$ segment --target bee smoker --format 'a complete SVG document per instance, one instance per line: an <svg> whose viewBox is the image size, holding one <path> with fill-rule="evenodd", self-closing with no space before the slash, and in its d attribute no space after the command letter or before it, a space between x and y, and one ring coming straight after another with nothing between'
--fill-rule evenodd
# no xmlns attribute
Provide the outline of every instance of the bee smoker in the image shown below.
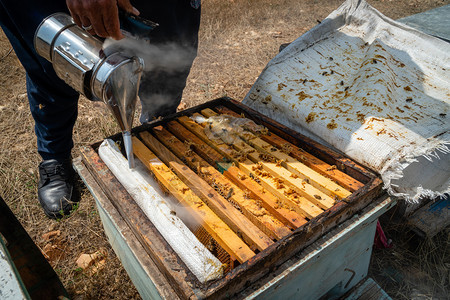
<svg viewBox="0 0 450 300"><path fill-rule="evenodd" d="M73 88L91 100L96 101L102 101L107 104L118 123L122 131L125 149L130 168L134 168L134 159L131 138L131 131L135 110L140 79L145 64L140 57L129 56L125 53L115 52L105 55L102 49L103 41L91 35L76 25L71 17L64 13L56 13L43 20L37 29L34 39L34 45L37 53L52 63L54 69L57 75Z"/></svg>

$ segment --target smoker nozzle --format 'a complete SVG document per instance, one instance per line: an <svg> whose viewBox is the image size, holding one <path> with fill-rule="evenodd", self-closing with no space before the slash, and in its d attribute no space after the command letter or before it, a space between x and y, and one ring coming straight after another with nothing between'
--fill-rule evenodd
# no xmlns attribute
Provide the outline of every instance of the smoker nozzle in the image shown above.
<svg viewBox="0 0 450 300"><path fill-rule="evenodd" d="M131 131L130 133L135 107L134 105L129 106L128 109L122 108L113 100L115 99L110 99L110 101L106 102L107 105L110 110L115 118L121 129L124 145L126 155L129 162L129 167L130 169L135 167L133 151L132 142Z"/></svg>
<svg viewBox="0 0 450 300"><path fill-rule="evenodd" d="M131 61L133 63L128 63L114 69L107 81L107 89L105 95L109 95L108 100L104 101L108 106L112 112L122 131L126 155L128 159L130 169L135 167L132 143L131 132L136 107L136 103L138 99L138 92L141 74L142 74L144 64L143 60L137 57L133 57Z"/></svg>
<svg viewBox="0 0 450 300"><path fill-rule="evenodd" d="M129 168L131 169L135 167L135 164L133 150L131 134L129 131L124 131L122 132L125 149L126 155L128 160Z"/></svg>

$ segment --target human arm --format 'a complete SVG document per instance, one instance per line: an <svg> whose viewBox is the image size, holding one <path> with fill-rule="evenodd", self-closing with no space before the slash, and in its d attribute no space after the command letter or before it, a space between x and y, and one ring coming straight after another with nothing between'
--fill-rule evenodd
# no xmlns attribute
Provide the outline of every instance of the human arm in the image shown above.
<svg viewBox="0 0 450 300"><path fill-rule="evenodd" d="M139 15L139 11L131 5L130 0L66 0L67 6L76 24L81 27L87 28L92 27L88 32L102 37L111 37L118 40L124 37L120 31L119 16L118 9L120 8L132 14Z"/></svg>

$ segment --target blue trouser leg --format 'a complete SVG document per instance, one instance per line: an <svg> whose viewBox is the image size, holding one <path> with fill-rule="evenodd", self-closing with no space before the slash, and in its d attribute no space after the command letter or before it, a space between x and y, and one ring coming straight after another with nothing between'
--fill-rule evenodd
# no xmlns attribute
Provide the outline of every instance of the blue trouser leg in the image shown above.
<svg viewBox="0 0 450 300"><path fill-rule="evenodd" d="M38 85L27 75L27 89L31 112L35 122L35 130L37 138L38 151L44 160L49 159L64 159L69 157L73 146L72 135L73 128L77 118L78 106L77 108L78 93L74 91L70 94L60 94L55 96L52 90L53 95L49 94L47 90L43 89ZM73 90L67 87L68 92Z"/></svg>
<svg viewBox="0 0 450 300"><path fill-rule="evenodd" d="M200 23L200 9L192 8L189 0L176 0L154 1L136 0L131 2L141 11L141 16L161 24L150 33L150 44L157 44L174 43L179 47L184 50L184 66L169 72L163 68L155 69L150 72L144 74L142 78L139 94L142 106L142 114L140 120L142 123L150 121L154 118L167 115L175 112L181 100L187 77L194 59L197 53L198 37L198 31Z"/></svg>
<svg viewBox="0 0 450 300"><path fill-rule="evenodd" d="M72 131L77 115L77 109L78 93L57 77L51 64L37 54L34 49L33 40L35 30L43 19L54 12L67 10L63 1L20 1L0 0L0 25L11 43L27 74L27 90L30 109L35 122L35 129L38 151L43 159L63 159L68 157L73 146L72 137Z"/></svg>

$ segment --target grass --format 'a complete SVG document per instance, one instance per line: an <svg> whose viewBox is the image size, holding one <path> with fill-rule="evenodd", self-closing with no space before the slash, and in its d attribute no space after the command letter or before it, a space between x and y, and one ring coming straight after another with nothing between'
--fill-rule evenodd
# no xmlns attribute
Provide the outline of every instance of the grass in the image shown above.
<svg viewBox="0 0 450 300"><path fill-rule="evenodd" d="M107 241L92 196L83 188L79 207L72 215L58 222L47 219L43 213L36 196L38 178L37 169L40 158L36 152L36 139L33 132L34 123L29 112L25 84L25 73L14 53L7 54L12 48L0 30L0 133L0 195L4 198L35 242L42 250L48 242L42 239L42 234L55 230L62 230L61 242L57 245L63 250L63 254L50 263L59 275L72 298L79 299L140 298L137 292ZM189 76L183 99L188 107L225 95L239 100L243 98L268 61L277 54L281 44L290 42L314 26L344 1L294 0L203 0L202 19L198 57ZM429 299L435 292L448 291L449 282L448 269L448 231L427 242L414 242L416 246L411 248L406 236L398 229L398 235L391 235L397 247L392 250L376 251L372 262L372 273L394 298L406 299L415 293L415 281L432 282L422 289ZM109 112L103 105L81 98L79 105L79 117L74 130L74 157L78 156L80 147L86 146L120 131ZM449 3L441 0L374 0L369 2L383 13L395 19ZM83 253L93 253L101 248L107 249L106 267L94 275L88 275L78 270L75 261ZM428 275L399 279L396 274L405 267L411 267L410 273L420 272Z"/></svg>
<svg viewBox="0 0 450 300"><path fill-rule="evenodd" d="M431 239L425 239L423 240L415 235L406 224L390 219L385 215L380 219L385 226L387 237L393 239L395 245L390 249L380 249L374 250L369 273L394 299L447 299L450 289L450 228L446 228Z"/></svg>

